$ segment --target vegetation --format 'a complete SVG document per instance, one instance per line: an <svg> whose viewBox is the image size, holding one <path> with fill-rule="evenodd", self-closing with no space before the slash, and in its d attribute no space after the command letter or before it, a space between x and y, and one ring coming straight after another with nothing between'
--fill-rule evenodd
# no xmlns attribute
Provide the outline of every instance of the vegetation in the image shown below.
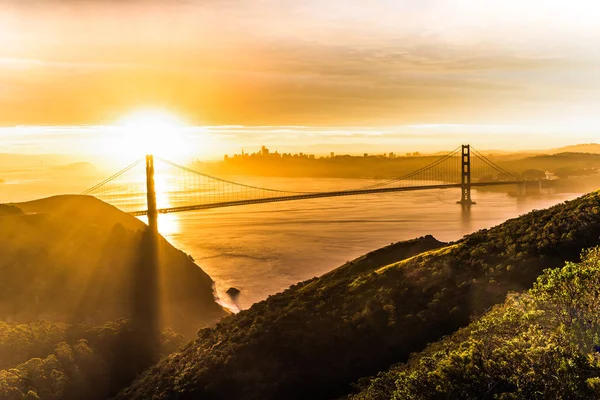
<svg viewBox="0 0 600 400"><path fill-rule="evenodd" d="M107 399L129 384L137 375L184 343L184 337L167 326L192 336L201 327L212 323L227 313L215 303L213 296L213 281L184 253L174 248L162 238L151 233L141 221L91 197L75 196L59 196L32 202L0 206L0 400L29 399Z"/></svg>
<svg viewBox="0 0 600 400"><path fill-rule="evenodd" d="M161 237L154 242L141 221L91 197L75 196L58 196L52 198L16 205L27 214L1 217L0 228L0 320L27 322L41 319L56 322L68 322L87 321L100 324L122 318L131 318L139 312L140 307L151 305L157 315L162 313L162 325L193 337L198 328L213 323L227 313L213 300L213 280L186 256Z"/></svg>
<svg viewBox="0 0 600 400"><path fill-rule="evenodd" d="M100 400L109 398L130 382L141 372L161 357L173 351L184 342L184 337L168 330L157 336L158 341L142 343L153 335L141 335L131 321L119 320L101 326L56 324L43 321L27 324L11 324L0 322L0 398L4 400L39 399L81 399Z"/></svg>
<svg viewBox="0 0 600 400"><path fill-rule="evenodd" d="M181 321L197 312L216 310L205 298L210 280L183 254L162 241L149 241L147 232L120 214L109 221L110 211L97 208L96 200L84 198L88 207L65 207L61 210L47 203L17 205L26 213L3 216L0 226L0 317L8 322L0 322L0 398L5 399L158 399L331 399L350 394L360 378L356 400L431 398L592 398L600 396L600 319L596 316L600 301L600 249L591 250L578 265L581 249L600 245L600 193L596 192L551 208L512 219L492 229L479 231L454 243L442 243L429 236L394 244L361 257L319 278L308 280L198 332L198 338L176 351L183 338L143 319L130 321L118 318L137 315L137 287L151 288L152 296L160 291L145 274L152 270L170 288L171 313L177 305L179 314L168 321ZM148 269L147 249L156 249L161 265ZM201 326L200 317L184 326ZM224 313L203 315L204 322ZM373 380L363 377L385 371ZM508 294L532 288L522 295ZM131 285L133 275L142 281ZM43 317L49 321L27 322Z"/></svg>
<svg viewBox="0 0 600 400"><path fill-rule="evenodd" d="M350 382L388 368L392 363L406 360L410 354L468 324L474 318L505 299L507 292L529 288L545 268L558 268L568 261L577 261L581 249L600 244L600 193L592 193L576 200L510 220L492 229L480 231L445 247L430 237L395 245L370 254L345 265L322 277L301 283L209 328L199 331L199 338L153 367L117 398L122 399L172 398L183 399L274 399L335 398L348 393Z"/></svg>
<svg viewBox="0 0 600 400"><path fill-rule="evenodd" d="M367 388L352 398L356 400L397 399L494 399L539 399L556 398L585 399L600 398L600 291L600 248L595 248L585 254L580 264L568 263L562 269L546 270L528 293L511 296L501 305L460 331L431 346L422 353L415 354L407 364L399 365L374 379Z"/></svg>

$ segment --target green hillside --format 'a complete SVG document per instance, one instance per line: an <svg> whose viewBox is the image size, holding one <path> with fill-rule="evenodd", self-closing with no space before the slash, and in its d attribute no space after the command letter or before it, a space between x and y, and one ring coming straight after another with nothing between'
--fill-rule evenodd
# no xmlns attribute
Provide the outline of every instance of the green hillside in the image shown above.
<svg viewBox="0 0 600 400"><path fill-rule="evenodd" d="M334 398L350 393L350 384L363 376L373 375L394 363L406 360L410 353L422 350L426 345L469 324L472 318L486 312L490 307L503 301L508 291L521 291L530 287L544 269L560 267L567 261L576 261L582 249L600 244L600 193L593 193L546 210L532 212L491 229L478 232L445 247L430 237L394 245L353 261L322 277L301 283L209 328L199 331L199 338L153 367L130 387L119 395L117 399L317 399Z"/></svg>
<svg viewBox="0 0 600 400"><path fill-rule="evenodd" d="M580 264L569 263L561 269L547 270L537 281L533 289L523 294L510 296L505 302L465 328L411 357L410 362L395 367L373 380L367 388L352 398L356 400L418 399L547 399L551 398L570 399L600 399L600 271L600 248L594 248L584 256Z"/></svg>

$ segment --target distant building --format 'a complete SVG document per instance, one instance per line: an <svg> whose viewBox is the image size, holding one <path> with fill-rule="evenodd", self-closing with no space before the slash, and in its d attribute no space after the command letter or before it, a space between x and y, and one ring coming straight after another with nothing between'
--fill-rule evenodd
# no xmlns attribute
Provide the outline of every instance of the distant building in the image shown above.
<svg viewBox="0 0 600 400"><path fill-rule="evenodd" d="M368 153L364 153L363 157L364 155L364 157L368 157Z"/></svg>
<svg viewBox="0 0 600 400"><path fill-rule="evenodd" d="M263 145L261 148L261 155L264 156L268 156L269 154L269 149L267 148Z"/></svg>
<svg viewBox="0 0 600 400"><path fill-rule="evenodd" d="M334 152L330 152L330 158L334 158L335 156Z"/></svg>
<svg viewBox="0 0 600 400"><path fill-rule="evenodd" d="M545 171L545 175L547 180L555 180L559 179L554 172Z"/></svg>
<svg viewBox="0 0 600 400"><path fill-rule="evenodd" d="M390 157L388 158L395 158L395 153L394 152L390 152L388 156Z"/></svg>

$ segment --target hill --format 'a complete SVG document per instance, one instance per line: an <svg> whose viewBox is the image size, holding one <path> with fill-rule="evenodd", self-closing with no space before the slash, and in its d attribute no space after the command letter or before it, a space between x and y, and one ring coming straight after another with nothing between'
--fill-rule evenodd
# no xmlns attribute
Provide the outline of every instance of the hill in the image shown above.
<svg viewBox="0 0 600 400"><path fill-rule="evenodd" d="M19 208L15 206L12 205L0 204L0 217L4 216L15 215L22 215L23 211Z"/></svg>
<svg viewBox="0 0 600 400"><path fill-rule="evenodd" d="M524 399L543 398L600 399L600 344L598 336L600 325L598 310L600 294L600 248L595 248L584 254L581 264L568 263L562 269L548 270L536 281L533 289L520 295L512 295L502 304L461 330L411 357L408 363L396 366L371 381L368 387L352 398L356 400L419 399L455 398L460 399L504 398Z"/></svg>
<svg viewBox="0 0 600 400"><path fill-rule="evenodd" d="M61 165L52 167L53 170L59 171L63 171L67 173L74 173L85 174L98 173L98 169L92 163L86 162L78 162L65 165Z"/></svg>
<svg viewBox="0 0 600 400"><path fill-rule="evenodd" d="M590 143L586 144L581 144L565 146L560 148L552 149L543 153L553 154L569 152L574 153L589 153L600 154L600 144L594 143Z"/></svg>
<svg viewBox="0 0 600 400"><path fill-rule="evenodd" d="M159 236L155 248L158 260L154 270L149 256L149 233L145 224L133 217L92 197L80 196L58 196L31 202L15 204L25 214L0 217L0 309L0 320L26 323L40 319L58 322L71 322L85 321L98 324L137 315L141 307L157 307L152 313L163 316L159 326L170 327L181 333L193 335L199 327L210 325L228 313L215 303L213 295L213 280L185 255Z"/></svg>
<svg viewBox="0 0 600 400"><path fill-rule="evenodd" d="M539 170L543 173L545 171L557 172L557 174L563 177L567 177L571 175L580 175L584 174L597 173L597 169L600 168L600 154L566 152L550 155L539 155L502 163L502 166L514 171Z"/></svg>
<svg viewBox="0 0 600 400"><path fill-rule="evenodd" d="M351 382L385 369L392 363L404 361L412 353L468 324L472 318L482 315L492 306L502 302L509 291L521 291L530 287L545 268L558 268L568 261L578 260L581 249L600 244L600 193L596 192L572 201L510 220L494 228L477 232L447 246L428 237L394 245L353 261L321 277L301 283L211 327L200 331L197 339L153 367L131 386L120 394L116 399L317 399L336 398L350 392Z"/></svg>
<svg viewBox="0 0 600 400"><path fill-rule="evenodd" d="M44 166L59 165L68 161L72 158L67 158L63 155L53 154L28 154L6 153L0 153L0 170L7 170L26 168L37 167L43 164Z"/></svg>

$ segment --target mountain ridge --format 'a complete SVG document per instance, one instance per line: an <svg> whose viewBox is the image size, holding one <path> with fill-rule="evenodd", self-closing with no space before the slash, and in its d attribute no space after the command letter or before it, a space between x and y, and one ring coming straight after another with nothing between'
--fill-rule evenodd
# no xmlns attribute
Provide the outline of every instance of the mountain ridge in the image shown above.
<svg viewBox="0 0 600 400"><path fill-rule="evenodd" d="M157 270L152 272L148 263L148 229L144 222L90 196L67 195L13 204L25 214L2 217L0 228L0 252L4 255L0 261L0 271L5 278L0 285L0 318L26 322L41 318L53 321L73 322L72 318L89 319L98 323L132 317L136 297L148 296L148 301L156 302L165 327L170 326L178 332L193 336L199 327L210 325L229 313L215 302L212 279L183 252L175 248L159 235L157 239ZM157 287L144 287L144 277L157 281Z"/></svg>
<svg viewBox="0 0 600 400"><path fill-rule="evenodd" d="M521 291L529 288L544 269L561 267L564 262L578 260L581 249L600 244L600 194L595 192L575 200L509 220L489 230L482 230L444 247L438 242L398 256L394 263L385 265L375 262L367 266L361 261L358 267L347 264L323 276L293 286L289 289L199 332L199 338L154 366L115 399L193 399L197 398L218 399L331 399L349 394L353 382L362 377L371 375L405 359L412 353L468 324L472 318L483 314L493 305L502 302L509 291Z"/></svg>

